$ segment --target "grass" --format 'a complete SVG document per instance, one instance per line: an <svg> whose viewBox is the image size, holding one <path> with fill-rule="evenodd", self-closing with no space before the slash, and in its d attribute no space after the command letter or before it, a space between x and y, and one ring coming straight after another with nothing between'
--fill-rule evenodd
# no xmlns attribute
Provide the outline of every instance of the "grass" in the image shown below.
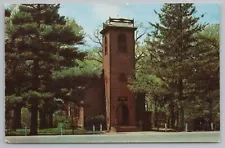
<svg viewBox="0 0 225 148"><path fill-rule="evenodd" d="M63 129L62 132L63 135L77 135L94 134L101 134L103 133L99 131L95 131L95 133L92 132L94 131L83 130L85 129L78 129L80 128L74 130L70 129ZM38 135L61 135L61 131L60 128L50 128L48 129L39 129L38 131ZM5 134L7 136L25 136L25 129L18 129L15 131L6 131ZM30 130L28 128L26 132L27 134L28 135Z"/></svg>

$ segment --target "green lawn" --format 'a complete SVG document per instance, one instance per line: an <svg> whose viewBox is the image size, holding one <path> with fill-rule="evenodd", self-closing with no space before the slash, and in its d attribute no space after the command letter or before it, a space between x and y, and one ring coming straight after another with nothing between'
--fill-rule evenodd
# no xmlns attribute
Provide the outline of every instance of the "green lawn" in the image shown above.
<svg viewBox="0 0 225 148"><path fill-rule="evenodd" d="M75 129L74 131L71 129L63 129L62 132L63 135L76 135L93 134L99 134L103 133L99 131L95 131L95 133L92 132L94 131L90 131L82 129ZM61 135L61 129L59 128L50 128L48 129L39 129L38 131L38 135ZM15 131L6 131L5 134L7 136L25 136L25 129L18 129ZM27 136L29 133L29 129L26 130Z"/></svg>

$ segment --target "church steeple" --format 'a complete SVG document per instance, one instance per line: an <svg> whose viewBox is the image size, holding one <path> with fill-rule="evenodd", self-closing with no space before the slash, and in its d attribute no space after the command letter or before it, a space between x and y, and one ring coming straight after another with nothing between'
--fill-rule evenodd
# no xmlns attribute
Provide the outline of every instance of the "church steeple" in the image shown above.
<svg viewBox="0 0 225 148"><path fill-rule="evenodd" d="M137 29L134 25L134 20L121 18L109 18L103 25L103 29L101 32L103 36L103 61L104 71L105 85L106 107L106 121L108 130L118 130L117 127L128 126L135 126L135 121L136 117L135 110L136 106L135 105L134 93L130 91L127 87L128 83L127 79L134 77L135 65L135 43L134 34L136 29Z"/></svg>

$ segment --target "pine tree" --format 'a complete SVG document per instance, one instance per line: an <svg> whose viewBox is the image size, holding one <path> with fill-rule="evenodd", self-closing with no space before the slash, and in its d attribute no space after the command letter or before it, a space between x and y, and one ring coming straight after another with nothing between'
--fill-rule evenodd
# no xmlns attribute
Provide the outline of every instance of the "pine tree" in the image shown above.
<svg viewBox="0 0 225 148"><path fill-rule="evenodd" d="M208 124L209 123L216 121L219 121L219 66L219 25L217 24L212 24L208 26L205 29L197 35L199 41L197 51L195 54L194 59L195 57L195 62L193 62L193 73L190 78L188 82L192 89L196 91L193 91L189 93L196 94L196 96L198 96L203 103L202 104L198 104L205 112L201 113L201 116L206 117L204 118L208 120ZM210 126L208 125L209 130Z"/></svg>
<svg viewBox="0 0 225 148"><path fill-rule="evenodd" d="M10 19L11 17L11 13L13 16L13 11L14 13L16 7L11 7L10 9L6 9L5 12L5 22L6 26L5 31L5 79L6 90L5 88L6 102L6 117L10 116L9 114L13 109L12 125L12 129L14 130L22 127L21 122L21 109L25 102L24 101L21 97L21 94L25 91L26 91L27 87L25 87L29 85L29 77L27 74L27 69L26 65L23 64L24 60L19 58L19 56L13 42L11 34L13 30L13 27Z"/></svg>
<svg viewBox="0 0 225 148"><path fill-rule="evenodd" d="M27 99L30 106L31 114L31 118L30 135L37 135L38 119L38 108L42 109L41 102L46 102L41 100L45 99L49 100L53 100L54 96L54 86L52 82L52 71L59 70L63 67L72 66L74 65L74 59L78 58L83 57L83 54L78 54L76 45L83 44L83 35L82 28L73 21L68 20L58 14L59 4L26 4L22 5L19 5L17 10L11 19L13 28L12 30L11 37L15 46L16 51L19 58L25 61L23 64L29 67L30 85L29 89L20 96ZM65 59L68 58L68 61Z"/></svg>
<svg viewBox="0 0 225 148"><path fill-rule="evenodd" d="M185 90L185 82L188 78L192 69L190 65L193 60L192 57L193 50L196 50L196 45L198 41L195 35L204 29L206 25L202 25L198 24L199 17L194 17L196 10L193 4L164 4L161 10L161 13L156 12L159 18L159 23L151 24L155 29L151 34L151 37L148 43L149 46L158 50L158 54L160 61L159 71L157 75L166 80L169 86L171 94L173 94L173 98L177 100L177 104L179 112L179 116L178 121L179 130L184 130L184 101L186 98L184 88Z"/></svg>

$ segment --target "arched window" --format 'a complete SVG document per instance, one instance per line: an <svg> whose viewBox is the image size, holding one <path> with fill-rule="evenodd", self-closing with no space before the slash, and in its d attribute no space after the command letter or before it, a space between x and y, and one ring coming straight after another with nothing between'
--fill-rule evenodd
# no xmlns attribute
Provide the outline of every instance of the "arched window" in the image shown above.
<svg viewBox="0 0 225 148"><path fill-rule="evenodd" d="M107 49L108 44L107 37L106 35L104 39L105 39L104 43L105 41L105 48L104 46L105 50L105 56L108 52L108 47Z"/></svg>
<svg viewBox="0 0 225 148"><path fill-rule="evenodd" d="M121 52L127 52L127 39L125 34L121 33L122 34L119 34L117 39L118 47L118 51Z"/></svg>

